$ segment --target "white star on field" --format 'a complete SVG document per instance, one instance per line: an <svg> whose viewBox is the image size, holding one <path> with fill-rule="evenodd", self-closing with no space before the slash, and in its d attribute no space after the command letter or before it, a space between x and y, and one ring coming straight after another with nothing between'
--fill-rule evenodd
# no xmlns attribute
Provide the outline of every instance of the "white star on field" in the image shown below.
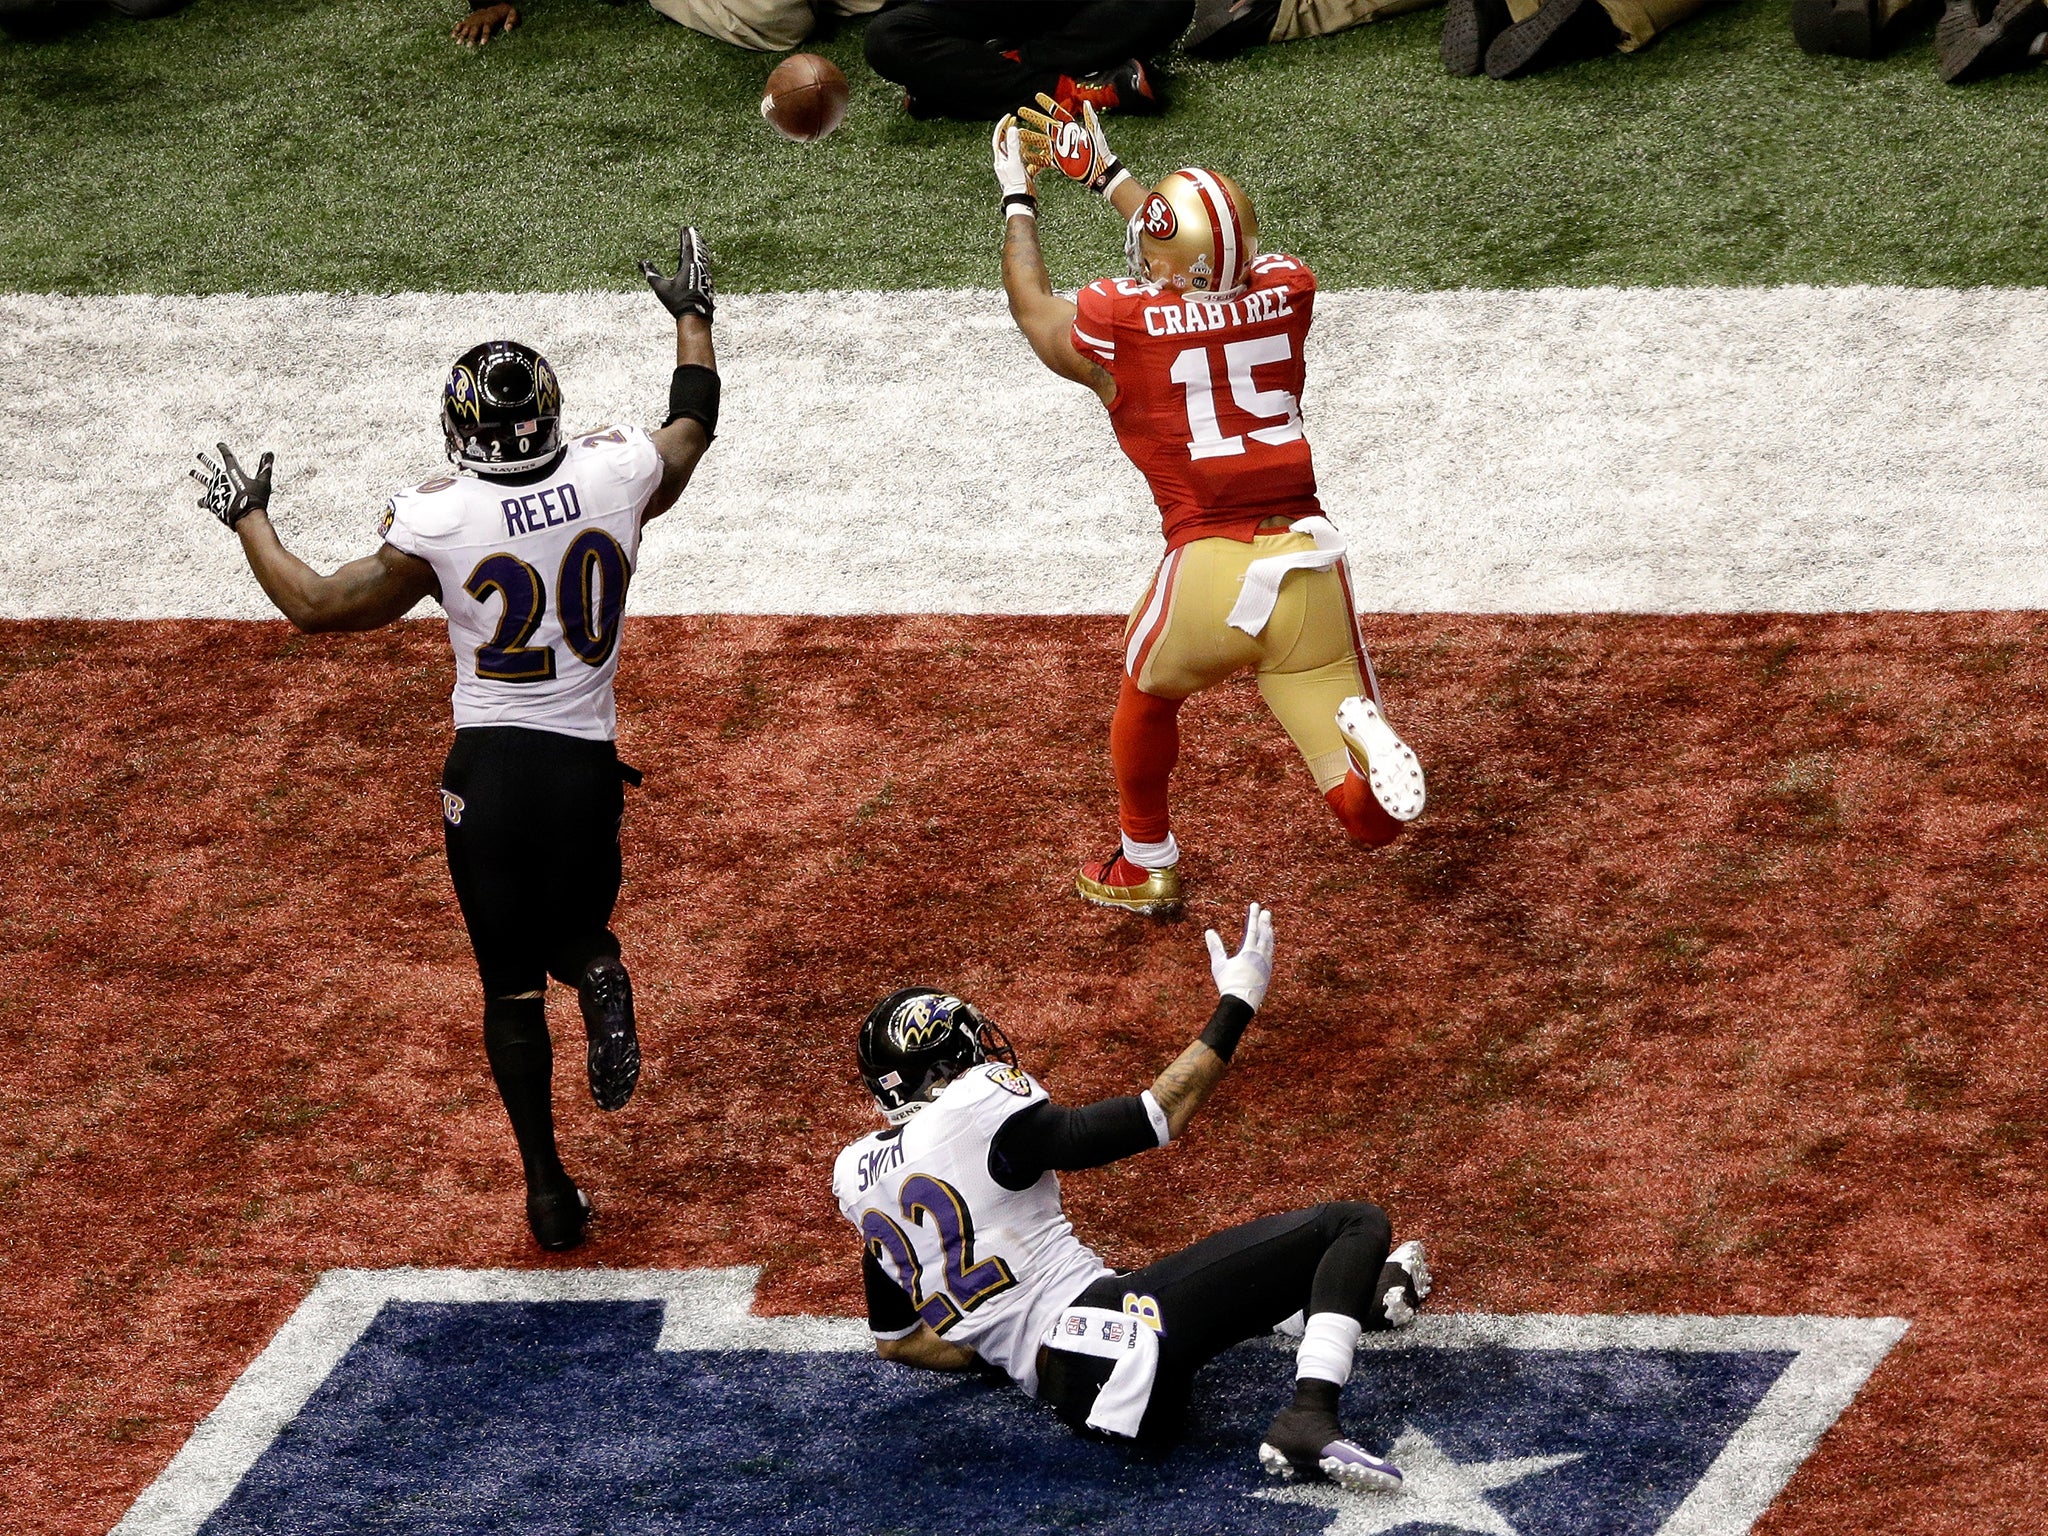
<svg viewBox="0 0 2048 1536"><path fill-rule="evenodd" d="M1351 1493L1321 1482L1260 1491L1256 1496L1267 1500L1326 1508L1337 1514L1323 1536L1376 1536L1409 1525L1432 1526L1493 1536L1520 1536L1514 1527L1484 1495L1487 1490L1500 1488L1580 1459L1583 1453L1517 1458L1466 1464L1455 1464L1425 1433L1406 1425L1389 1454L1405 1476L1400 1491L1391 1493Z"/></svg>

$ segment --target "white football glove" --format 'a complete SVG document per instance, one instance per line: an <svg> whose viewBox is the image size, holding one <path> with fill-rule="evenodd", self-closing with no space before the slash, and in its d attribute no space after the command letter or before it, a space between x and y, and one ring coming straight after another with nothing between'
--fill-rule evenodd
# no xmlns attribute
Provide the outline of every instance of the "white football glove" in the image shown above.
<svg viewBox="0 0 2048 1536"><path fill-rule="evenodd" d="M1220 995L1238 997L1256 1011L1261 1005L1271 982L1274 951L1274 932L1270 913L1255 902L1250 905L1242 946L1235 955L1227 954L1224 942L1213 928L1205 933L1213 978Z"/></svg>
<svg viewBox="0 0 2048 1536"><path fill-rule="evenodd" d="M1031 167L1027 165L1021 149L1016 117L1007 115L997 123L992 139L993 169L1001 191L1006 214L1019 211L1036 211Z"/></svg>

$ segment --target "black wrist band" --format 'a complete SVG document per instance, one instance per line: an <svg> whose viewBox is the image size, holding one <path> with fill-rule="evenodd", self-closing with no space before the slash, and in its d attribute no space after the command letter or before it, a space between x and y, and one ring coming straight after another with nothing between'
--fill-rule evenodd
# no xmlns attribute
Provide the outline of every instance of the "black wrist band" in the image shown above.
<svg viewBox="0 0 2048 1536"><path fill-rule="evenodd" d="M1250 1004L1233 995L1226 994L1221 998L1198 1039L1226 1062L1230 1061L1243 1033L1256 1012Z"/></svg>
<svg viewBox="0 0 2048 1536"><path fill-rule="evenodd" d="M1113 155L1099 170L1089 184L1089 190L1099 195L1106 195L1107 187L1125 170L1119 159Z"/></svg>
<svg viewBox="0 0 2048 1536"><path fill-rule="evenodd" d="M1014 213L1020 211L1028 213L1035 218L1038 204L1035 195L1030 193L1007 193L1003 199L1003 211L1006 219Z"/></svg>
<svg viewBox="0 0 2048 1536"><path fill-rule="evenodd" d="M671 383L668 416L663 426L686 417L697 421L704 426L708 437L715 438L720 406L720 377L714 369L694 364L684 364L675 368Z"/></svg>

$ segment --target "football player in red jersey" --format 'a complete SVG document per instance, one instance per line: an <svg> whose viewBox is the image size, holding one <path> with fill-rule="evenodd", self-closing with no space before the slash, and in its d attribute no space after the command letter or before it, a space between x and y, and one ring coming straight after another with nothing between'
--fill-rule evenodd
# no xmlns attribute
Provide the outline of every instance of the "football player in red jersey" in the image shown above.
<svg viewBox="0 0 2048 1536"><path fill-rule="evenodd" d="M1147 478L1162 515L1167 551L1126 629L1123 683L1110 734L1119 798L1121 845L1079 871L1076 889L1089 902L1162 917L1180 909L1179 851L1170 827L1167 785L1179 752L1178 711L1184 699L1248 668L1350 838L1366 847L1386 846L1423 808L1426 786L1414 753L1390 728L1357 622L1342 537L1322 512L1299 404L1317 284L1307 265L1291 255L1261 254L1250 200L1229 176L1199 167L1175 171L1148 192L1116 161L1091 110L1078 119L1044 96L1043 110L998 123L992 148L1007 219L1002 273L1013 319L1048 369L1094 390L1107 408L1120 446ZM1039 248L1033 176L1048 166L1091 188L1126 218L1129 277L1093 282L1071 302L1052 292Z"/></svg>

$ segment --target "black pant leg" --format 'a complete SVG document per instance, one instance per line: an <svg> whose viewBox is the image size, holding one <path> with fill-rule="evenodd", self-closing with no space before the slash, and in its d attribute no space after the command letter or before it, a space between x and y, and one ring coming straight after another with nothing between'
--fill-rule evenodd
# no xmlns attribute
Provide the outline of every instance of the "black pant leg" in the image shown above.
<svg viewBox="0 0 2048 1536"><path fill-rule="evenodd" d="M1010 60L990 44L993 39L1027 47L1031 38L1089 6L1048 0L1042 4L984 3L980 0L930 0L885 11L870 21L863 39L867 61L878 74L904 87L922 112L990 122L1056 88L1059 68Z"/></svg>
<svg viewBox="0 0 2048 1536"><path fill-rule="evenodd" d="M1264 1334L1296 1312L1334 1311L1365 1320L1390 1243L1390 1225L1381 1207L1365 1202L1334 1202L1225 1229L1138 1270L1096 1281L1077 1301L1083 1305L1122 1310L1127 1297L1151 1299L1161 1324L1159 1371L1139 1440L1155 1444L1177 1436L1195 1371L1226 1348Z"/></svg>
<svg viewBox="0 0 2048 1536"><path fill-rule="evenodd" d="M1150 59L1170 48L1191 23L1194 7L1193 0L1095 0L1075 8L1062 23L1040 31L1020 48L1025 66L1081 78L1116 68L1132 58Z"/></svg>
<svg viewBox="0 0 2048 1536"><path fill-rule="evenodd" d="M490 727L459 730L443 772L443 822L451 873L487 997L509 997L544 988L549 972L572 986L591 957L620 952L608 926L620 886L619 824L624 798L613 744L518 728Z"/></svg>
<svg viewBox="0 0 2048 1536"><path fill-rule="evenodd" d="M621 947L609 927L622 882L621 830L624 804L623 787L615 752L608 744L593 744L566 763L558 780L559 808L549 846L549 973L566 985L577 986L589 961L600 955L619 956Z"/></svg>
<svg viewBox="0 0 2048 1536"><path fill-rule="evenodd" d="M486 998L505 998L545 989L546 959L532 940L531 921L541 886L541 870L534 854L533 811L508 751L511 733L490 728L457 731L442 774L443 829L450 874L468 932Z"/></svg>

